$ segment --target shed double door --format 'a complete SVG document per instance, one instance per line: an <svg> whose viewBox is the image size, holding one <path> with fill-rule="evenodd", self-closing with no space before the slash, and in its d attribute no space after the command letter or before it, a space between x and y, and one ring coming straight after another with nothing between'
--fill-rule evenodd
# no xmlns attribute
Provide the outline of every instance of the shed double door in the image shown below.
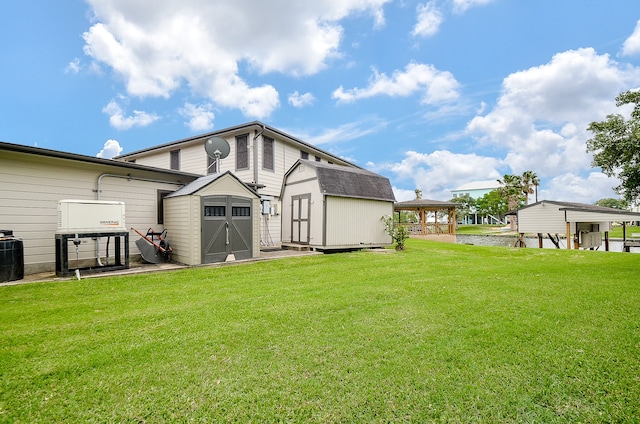
<svg viewBox="0 0 640 424"><path fill-rule="evenodd" d="M233 254L236 259L248 259L252 257L253 234L252 220L252 199L236 196L208 196L202 198L202 263L212 263L225 261L229 255Z"/></svg>
<svg viewBox="0 0 640 424"><path fill-rule="evenodd" d="M292 211L291 209L292 223L291 234L293 243L305 244L309 244L310 236L310 205L311 195L309 194L292 196Z"/></svg>

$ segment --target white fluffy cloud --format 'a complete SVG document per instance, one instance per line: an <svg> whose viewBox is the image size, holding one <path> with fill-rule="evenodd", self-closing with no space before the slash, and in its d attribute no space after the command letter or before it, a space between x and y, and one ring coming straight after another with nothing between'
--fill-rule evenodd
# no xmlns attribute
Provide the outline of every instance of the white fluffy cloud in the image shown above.
<svg viewBox="0 0 640 424"><path fill-rule="evenodd" d="M206 131L212 129L215 123L213 123L215 116L212 110L212 105L208 104L196 105L186 102L183 107L179 111L180 115L188 119L187 125L193 132L202 131Z"/></svg>
<svg viewBox="0 0 640 424"><path fill-rule="evenodd" d="M627 38L623 45L622 53L629 56L633 55L640 54L640 19L636 25L635 29L631 36Z"/></svg>
<svg viewBox="0 0 640 424"><path fill-rule="evenodd" d="M126 130L136 126L141 127L147 126L159 119L159 116L142 111L136 110L133 111L133 115L125 116L125 111L122 107L116 100L112 100L103 108L103 112L109 116L110 125L115 128L121 130Z"/></svg>
<svg viewBox="0 0 640 424"><path fill-rule="evenodd" d="M123 149L120 145L118 141L113 139L108 139L104 144L103 148L96 156L100 158L109 159L113 158L121 153Z"/></svg>
<svg viewBox="0 0 640 424"><path fill-rule="evenodd" d="M459 13L463 13L468 9L475 6L480 6L488 4L495 0L453 0L453 6L454 12Z"/></svg>
<svg viewBox="0 0 640 424"><path fill-rule="evenodd" d="M425 4L419 4L417 7L417 22L412 31L412 35L417 36L428 37L437 33L443 20L443 14L434 1L431 1Z"/></svg>
<svg viewBox="0 0 640 424"><path fill-rule="evenodd" d="M293 107L300 108L313 104L316 100L314 96L310 93L301 94L297 91L288 96L288 101Z"/></svg>
<svg viewBox="0 0 640 424"><path fill-rule="evenodd" d="M384 24L383 5L390 0L320 0L312 2L301 2L297 0L281 0L274 2L221 0L214 2L203 0L160 1L152 0L89 0L95 15L95 23L84 35L86 54L113 69L124 80L129 95L167 97L176 89L185 83L198 94L205 96L220 106L240 109L246 116L263 118L271 114L279 105L278 92L272 85L251 86L240 70L240 64L249 64L249 72L265 73L276 72L297 75L311 75L324 68L329 60L340 55L339 48L342 35L341 20L355 13L369 13L377 26Z"/></svg>
<svg viewBox="0 0 640 424"><path fill-rule="evenodd" d="M407 97L419 92L422 96L421 103L430 105L454 100L459 97L459 84L450 72L437 70L434 66L412 62L406 66L404 71L395 71L391 77L374 69L374 74L369 81L369 85L365 88L355 88L345 90L342 86L335 90L332 95L338 102L349 103L358 100L378 96Z"/></svg>
<svg viewBox="0 0 640 424"><path fill-rule="evenodd" d="M409 150L401 162L389 164L368 164L368 168L380 172L391 173L397 178L412 181L414 187L422 190L423 198L438 199L447 199L451 198L452 181L462 181L466 182L491 179L497 179L502 176L497 170L502 164L499 159L473 154L457 154L442 149L428 154ZM411 200L402 197L410 193L413 199L416 193L395 191L400 200Z"/></svg>
<svg viewBox="0 0 640 424"><path fill-rule="evenodd" d="M614 100L617 94L640 81L640 70L620 66L606 55L598 55L592 48L557 53L549 63L509 75L503 82L503 90L495 108L485 115L476 117L468 124L468 131L476 136L482 144L507 150L505 161L515 173L532 170L542 176L558 175L558 170L569 172L578 172L590 169L591 155L586 152L586 141L591 135L585 130L590 122L603 119L616 110Z"/></svg>

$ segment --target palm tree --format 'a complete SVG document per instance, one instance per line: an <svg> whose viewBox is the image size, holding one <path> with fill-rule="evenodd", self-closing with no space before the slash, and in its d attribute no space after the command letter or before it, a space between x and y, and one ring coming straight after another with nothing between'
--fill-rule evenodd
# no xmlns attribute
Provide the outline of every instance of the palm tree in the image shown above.
<svg viewBox="0 0 640 424"><path fill-rule="evenodd" d="M529 194L536 193L536 204L538 200L537 197L537 188L540 183L538 176L532 171L525 171L522 175L521 180L522 186L522 190L525 197L526 204L530 203L529 202Z"/></svg>
<svg viewBox="0 0 640 424"><path fill-rule="evenodd" d="M497 181L501 186L499 189L502 195L507 199L508 203L508 210L511 211L515 210L520 202L523 193L522 184L522 177L518 175L509 174L505 174L502 180L498 179Z"/></svg>
<svg viewBox="0 0 640 424"><path fill-rule="evenodd" d="M498 190L507 200L508 206L508 210L511 211L515 210L522 199L523 192L522 177L518 175L509 174L505 174L502 180L498 179L497 181L501 186ZM510 225L512 229L515 229L515 221L512 217L510 221Z"/></svg>

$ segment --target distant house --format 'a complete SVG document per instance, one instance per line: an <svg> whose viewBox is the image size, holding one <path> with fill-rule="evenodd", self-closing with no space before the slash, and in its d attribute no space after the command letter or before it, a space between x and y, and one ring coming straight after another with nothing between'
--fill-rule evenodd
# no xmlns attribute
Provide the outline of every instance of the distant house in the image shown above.
<svg viewBox="0 0 640 424"><path fill-rule="evenodd" d="M451 190L452 198L455 198L467 195L476 200L496 189L500 188L500 185L497 180L488 180L486 181L478 181L462 185L455 189ZM497 224L501 223L499 217L488 216L480 217L477 214L473 213L471 215L458 217L464 224L478 224L482 223L491 224Z"/></svg>
<svg viewBox="0 0 640 424"><path fill-rule="evenodd" d="M456 198L461 196L468 195L473 199L477 199L482 197L492 191L501 187L497 180L488 180L486 181L478 181L462 185L455 189L451 190L452 198Z"/></svg>
<svg viewBox="0 0 640 424"><path fill-rule="evenodd" d="M280 243L281 229L280 212L282 208L280 195L285 173L300 159L326 164L332 164L360 169L356 165L274 128L256 120L248 123L147 148L118 156L116 160L167 169L177 170L202 175L231 172L259 194L262 204L260 216L261 222L261 241L264 246ZM205 149L205 142L213 136L223 138L228 142L230 149L229 156L219 161L220 169L216 169L215 161L206 154Z"/></svg>
<svg viewBox="0 0 640 424"><path fill-rule="evenodd" d="M358 168L341 166L300 159L291 168L285 175L280 198L282 202L282 244L307 247L311 249L330 250L388 246L392 243L391 237L386 233L381 217L392 215L395 197L388 179L372 172Z"/></svg>

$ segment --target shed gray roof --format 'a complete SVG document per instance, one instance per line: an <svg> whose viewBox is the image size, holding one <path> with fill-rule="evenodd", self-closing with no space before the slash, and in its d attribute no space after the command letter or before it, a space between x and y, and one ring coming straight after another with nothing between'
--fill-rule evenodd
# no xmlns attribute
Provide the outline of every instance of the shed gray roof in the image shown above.
<svg viewBox="0 0 640 424"><path fill-rule="evenodd" d="M255 194L255 191L253 190L240 180L232 173L229 170L224 173L220 174L210 174L199 178L185 186L166 196L166 198L176 197L180 196L189 195L193 194L200 190L204 188L213 182L227 174L235 179L244 186L251 192Z"/></svg>
<svg viewBox="0 0 640 424"><path fill-rule="evenodd" d="M299 159L289 172L301 164L315 168L319 186L321 191L326 195L341 197L362 198L395 202L395 196L388 178L364 169L308 160Z"/></svg>

